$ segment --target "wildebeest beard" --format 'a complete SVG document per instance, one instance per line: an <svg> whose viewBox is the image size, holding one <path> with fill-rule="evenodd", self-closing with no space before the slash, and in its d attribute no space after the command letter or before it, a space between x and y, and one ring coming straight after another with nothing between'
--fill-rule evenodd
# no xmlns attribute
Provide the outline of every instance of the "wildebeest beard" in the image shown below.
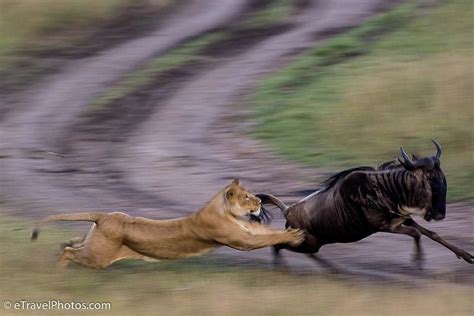
<svg viewBox="0 0 474 316"><path fill-rule="evenodd" d="M260 223L270 223L273 218L273 216L262 204L260 213L258 216L251 214L249 216L249 220L252 221Z"/></svg>
<svg viewBox="0 0 474 316"><path fill-rule="evenodd" d="M432 219L437 220L441 220L445 218L446 212L446 202L447 184L444 178L441 180L437 178L433 178L430 182L432 193L431 206L431 210L426 214L430 216L426 218L428 221Z"/></svg>

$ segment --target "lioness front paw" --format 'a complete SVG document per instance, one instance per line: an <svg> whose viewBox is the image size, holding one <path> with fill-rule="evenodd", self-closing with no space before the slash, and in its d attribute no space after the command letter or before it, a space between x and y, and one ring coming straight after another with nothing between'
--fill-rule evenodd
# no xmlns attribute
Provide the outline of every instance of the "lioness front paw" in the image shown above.
<svg viewBox="0 0 474 316"><path fill-rule="evenodd" d="M297 246L301 244L303 242L305 238L305 234L303 230L295 229L287 229L286 231L288 238L289 236L287 243L292 246Z"/></svg>

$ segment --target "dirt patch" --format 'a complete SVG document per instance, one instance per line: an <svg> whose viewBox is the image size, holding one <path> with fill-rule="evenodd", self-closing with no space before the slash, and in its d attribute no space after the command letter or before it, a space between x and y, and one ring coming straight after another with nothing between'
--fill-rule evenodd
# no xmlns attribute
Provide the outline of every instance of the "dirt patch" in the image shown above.
<svg viewBox="0 0 474 316"><path fill-rule="evenodd" d="M239 16L235 20L230 22L226 28L218 28L201 36L209 35L222 32L226 34L225 38L210 45L199 53L199 60L187 63L180 67L160 74L138 91L117 100L100 110L84 112L83 117L63 138L68 141L63 144L61 152L68 154L70 141L75 135L82 135L81 140L100 141L105 138L110 141L118 141L123 140L132 132L135 127L148 118L149 114L153 112L155 106L159 105L152 101L158 99L165 100L178 89L182 83L208 68L217 64L225 59L239 54L257 44L264 39L287 31L292 25L285 20L270 26L260 26L252 28L242 28L239 21L244 21L257 10L263 9L273 1L254 1L246 8L247 12ZM119 133L116 131L124 131Z"/></svg>
<svg viewBox="0 0 474 316"><path fill-rule="evenodd" d="M77 186L74 178L71 173L44 172L35 172L35 170L65 170L56 159L30 159L28 153L35 151L58 152L66 128L75 123L76 119L93 98L113 81L153 56L165 53L183 41L216 28L240 15L243 8L242 0L197 0L182 6L175 14L170 15L164 23L152 31L141 36L103 51L99 54L70 62L62 70L15 96L13 103L5 98L0 99L2 109L9 106L13 109L3 116L0 126L3 135L0 145L4 154L10 158L1 160L2 168L1 179L3 183L0 194L15 207L21 209L27 213L36 210L51 211L63 209L65 205L75 208L96 208L107 209L136 204L127 202L119 196L103 192L95 188L93 181L88 180L98 173L93 167L82 169L85 175ZM73 189L64 186L57 181L70 179ZM79 155L87 156L87 150ZM206 10L210 5L214 10ZM93 161L93 156L85 161ZM20 188L23 194L17 195Z"/></svg>
<svg viewBox="0 0 474 316"><path fill-rule="evenodd" d="M200 61L185 65L177 69L161 74L150 83L138 91L118 100L101 110L90 112L84 112L81 118L69 129L65 131L58 146L58 150L70 158L64 160L64 166L57 170L77 170L69 182L81 187L84 181L90 181L89 185L103 188L105 190L118 194L147 207L159 204L175 208L172 203L162 196L158 198L152 194L138 190L129 184L122 170L111 166L107 157L114 157L109 144L115 144L123 142L132 135L133 131L149 118L152 113L160 106L159 99L164 102L174 94L184 84L191 78L211 67L223 62L228 58L235 56L257 44L264 39L285 31L290 27L288 23L278 23L267 28L263 27L241 30L238 21L244 20L256 11L250 11L239 16L225 28L216 28L211 32L226 32L229 36L208 48L200 54ZM182 166L190 165L189 157L182 157L176 161L181 161ZM87 152L89 159L86 161L74 158L82 155L78 152ZM89 176L97 170L95 181ZM247 8L255 9L255 5Z"/></svg>

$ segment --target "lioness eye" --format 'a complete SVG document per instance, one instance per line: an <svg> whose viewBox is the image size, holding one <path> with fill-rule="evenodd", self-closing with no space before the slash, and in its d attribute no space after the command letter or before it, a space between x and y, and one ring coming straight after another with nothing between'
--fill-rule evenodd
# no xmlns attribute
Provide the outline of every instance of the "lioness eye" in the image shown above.
<svg viewBox="0 0 474 316"><path fill-rule="evenodd" d="M246 195L245 199L246 197L246 200L249 200L249 195Z"/></svg>

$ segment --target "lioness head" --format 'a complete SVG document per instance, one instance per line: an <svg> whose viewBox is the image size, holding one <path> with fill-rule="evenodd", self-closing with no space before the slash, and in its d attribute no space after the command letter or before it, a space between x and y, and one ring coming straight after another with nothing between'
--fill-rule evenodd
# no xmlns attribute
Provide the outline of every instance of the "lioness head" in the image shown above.
<svg viewBox="0 0 474 316"><path fill-rule="evenodd" d="M259 217L261 210L261 200L247 190L247 189L240 185L240 181L236 178L224 191L225 199L230 205L230 211L235 217L254 216Z"/></svg>

